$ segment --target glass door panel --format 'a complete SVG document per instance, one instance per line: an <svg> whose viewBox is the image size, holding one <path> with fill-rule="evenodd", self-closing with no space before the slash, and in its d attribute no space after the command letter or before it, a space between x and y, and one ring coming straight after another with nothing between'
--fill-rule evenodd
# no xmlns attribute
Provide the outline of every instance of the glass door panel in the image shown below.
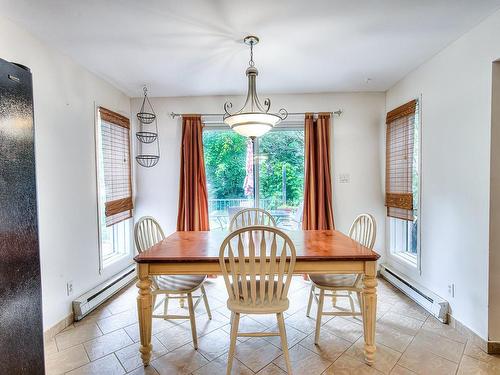
<svg viewBox="0 0 500 375"><path fill-rule="evenodd" d="M228 226L230 218L240 209L254 206L253 185L253 158L251 152L251 142L250 146L247 139L231 130L223 130L206 128L203 134L204 154L207 180L210 226L210 230L225 230Z"/></svg>
<svg viewBox="0 0 500 375"><path fill-rule="evenodd" d="M257 181L258 185L258 207L268 210L274 217L279 227L287 229L297 229L301 226L304 188L304 128L277 128L261 137L256 142L256 154L254 158L258 171Z"/></svg>

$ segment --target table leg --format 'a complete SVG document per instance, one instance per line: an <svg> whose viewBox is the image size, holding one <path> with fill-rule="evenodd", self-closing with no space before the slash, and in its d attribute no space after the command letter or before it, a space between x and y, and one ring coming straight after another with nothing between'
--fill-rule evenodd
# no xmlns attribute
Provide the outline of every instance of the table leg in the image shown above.
<svg viewBox="0 0 500 375"><path fill-rule="evenodd" d="M375 345L375 336L376 314L377 298L376 285L377 287L376 272L376 262L373 261L365 263L365 274L363 280L363 314L364 336L365 344L364 348L365 360L370 366L374 363L375 359L376 346Z"/></svg>
<svg viewBox="0 0 500 375"><path fill-rule="evenodd" d="M139 280L136 285L139 289L139 293L137 299L138 315L138 319L140 335L140 341L141 345L139 350L141 354L142 361L145 366L149 365L152 349L151 339L152 329L152 305L151 282L148 273L148 264L141 263L137 265L137 272Z"/></svg>

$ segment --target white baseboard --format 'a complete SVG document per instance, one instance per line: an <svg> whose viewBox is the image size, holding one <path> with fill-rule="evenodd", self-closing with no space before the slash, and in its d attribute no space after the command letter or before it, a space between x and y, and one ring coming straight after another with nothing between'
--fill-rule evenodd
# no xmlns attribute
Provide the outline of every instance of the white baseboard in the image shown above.
<svg viewBox="0 0 500 375"><path fill-rule="evenodd" d="M48 329L44 331L44 341L47 342L53 339L56 335L69 326L74 322L74 318L73 313L71 313L57 323L50 327Z"/></svg>
<svg viewBox="0 0 500 375"><path fill-rule="evenodd" d="M482 338L464 324L453 317L449 312L449 306L448 302L404 275L400 273L386 264L382 264L379 271L380 275L428 311L434 316L444 323L447 323L462 334L475 345L488 354L496 354L500 353L500 342L494 341L489 341Z"/></svg>
<svg viewBox="0 0 500 375"><path fill-rule="evenodd" d="M489 341L484 339L464 324L455 318L449 313L449 324L468 339L471 343L475 345L485 352L489 354L500 354L500 342L496 341Z"/></svg>

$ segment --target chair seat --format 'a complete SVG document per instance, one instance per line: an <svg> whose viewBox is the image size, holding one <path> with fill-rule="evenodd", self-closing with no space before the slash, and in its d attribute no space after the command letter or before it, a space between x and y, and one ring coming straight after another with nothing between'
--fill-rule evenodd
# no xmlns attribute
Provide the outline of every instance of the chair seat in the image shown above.
<svg viewBox="0 0 500 375"><path fill-rule="evenodd" d="M227 308L231 311L235 313L250 314L275 314L283 312L287 310L289 306L289 302L288 298L271 303L259 304L256 303L255 305L241 301L228 299L227 304Z"/></svg>
<svg viewBox="0 0 500 375"><path fill-rule="evenodd" d="M265 301L261 301L260 296L260 280L256 280L256 298L255 305L244 301L244 297L242 289L242 284L240 280L238 283L239 295L239 299L235 300L228 299L227 305L228 309L234 312L240 313L269 314L282 312L288 309L289 303L288 297L279 301L276 300L276 291L278 282L274 280L273 293L273 302L270 303L266 297ZM264 295L267 297L270 284L269 281L265 281L264 289L265 289ZM251 281L247 280L247 288L248 296L251 297Z"/></svg>
<svg viewBox="0 0 500 375"><path fill-rule="evenodd" d="M357 275L353 274L310 274L309 277L312 282L315 286L322 287L354 287L356 279L357 279Z"/></svg>
<svg viewBox="0 0 500 375"><path fill-rule="evenodd" d="M207 276L205 275L163 275L161 276L157 276L155 280L160 290L165 290L170 291L173 293L177 293L193 291L199 287L205 280Z"/></svg>

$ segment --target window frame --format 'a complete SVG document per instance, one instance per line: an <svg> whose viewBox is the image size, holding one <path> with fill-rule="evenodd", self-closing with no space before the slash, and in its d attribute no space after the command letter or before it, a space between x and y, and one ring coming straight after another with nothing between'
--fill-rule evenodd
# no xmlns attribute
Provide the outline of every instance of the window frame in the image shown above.
<svg viewBox="0 0 500 375"><path fill-rule="evenodd" d="M392 250L391 242L394 235L391 231L391 219L394 219L386 215L385 218L386 228L385 233L388 262L405 274L413 277L420 276L422 272L421 265L421 255L422 251L421 242L422 214L422 159L423 161L422 152L422 123L422 95L419 95L416 99L417 101L415 125L418 131L414 133L418 138L417 148L418 156L417 166L419 179L418 177L417 207L414 208L417 210L417 218L418 222L417 229L417 250L414 263L404 252L396 252Z"/></svg>
<svg viewBox="0 0 500 375"><path fill-rule="evenodd" d="M112 225L113 230L112 234L114 238L118 229L113 227L122 223L128 222L128 250L121 252L117 251L116 255L110 257L105 260L103 254L103 238L102 225L106 225L104 217L104 223L102 220L102 211L105 211L105 200L102 199L102 193L100 177L104 175L101 166L102 153L101 132L101 119L99 109L100 107L107 108L94 102L94 142L95 150L96 204L98 243L97 249L98 253L98 270L100 275L110 272L112 274L125 268L133 263L133 257L135 248L133 238L133 229L134 225L133 212L131 217L121 222ZM133 164L130 159L130 173L132 192L132 202L134 202L134 173ZM129 157L132 158L132 152L131 137L129 134ZM132 131L132 123L129 130Z"/></svg>
<svg viewBox="0 0 500 375"><path fill-rule="evenodd" d="M260 208L260 168L258 160L254 159L253 165L254 171L254 185L255 185L253 201L254 201L253 208ZM276 131L297 130L297 129L305 131L304 118L300 119L294 120L287 120L281 123L274 127L271 131ZM233 131L226 125L219 120L215 120L207 119L202 117L203 132L208 131ZM259 138L255 138L254 151L259 150Z"/></svg>

